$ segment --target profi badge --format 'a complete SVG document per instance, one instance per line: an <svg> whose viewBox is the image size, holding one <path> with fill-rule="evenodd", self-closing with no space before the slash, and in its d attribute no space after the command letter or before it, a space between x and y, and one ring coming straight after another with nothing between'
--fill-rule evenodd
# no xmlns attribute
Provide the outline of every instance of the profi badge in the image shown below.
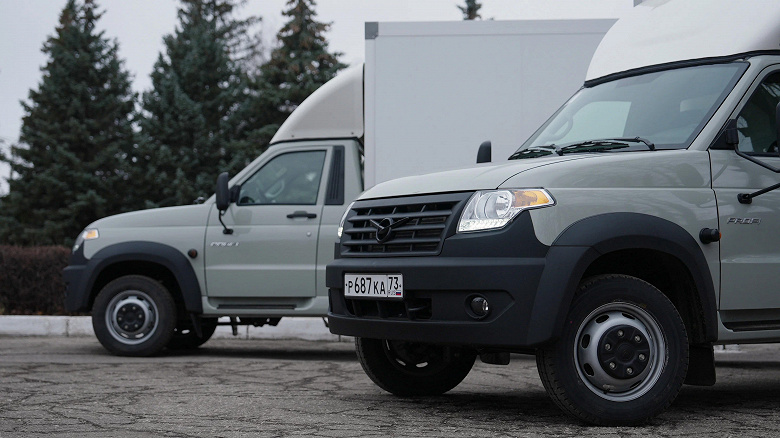
<svg viewBox="0 0 780 438"><path fill-rule="evenodd" d="M727 224L753 224L757 225L761 223L761 219L759 218L738 218L732 217L728 219Z"/></svg>

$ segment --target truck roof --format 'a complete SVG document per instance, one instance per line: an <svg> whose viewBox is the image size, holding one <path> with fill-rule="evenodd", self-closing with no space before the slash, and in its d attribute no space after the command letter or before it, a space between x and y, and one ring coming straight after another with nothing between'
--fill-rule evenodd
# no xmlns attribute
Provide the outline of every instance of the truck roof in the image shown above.
<svg viewBox="0 0 780 438"><path fill-rule="evenodd" d="M746 1L724 0L648 0L636 6L619 19L602 40L593 57L587 73L586 82L641 68L689 60L724 57L753 52L780 51L780 0L756 0Z"/></svg>
<svg viewBox="0 0 780 438"><path fill-rule="evenodd" d="M302 102L285 121L272 138L270 144L285 141L328 138L361 138L363 134L363 63L344 70L331 80L324 84Z"/></svg>

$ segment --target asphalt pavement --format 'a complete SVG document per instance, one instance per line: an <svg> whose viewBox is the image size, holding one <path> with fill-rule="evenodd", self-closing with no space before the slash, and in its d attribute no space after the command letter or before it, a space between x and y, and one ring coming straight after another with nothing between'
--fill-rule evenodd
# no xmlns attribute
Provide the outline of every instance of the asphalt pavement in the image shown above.
<svg viewBox="0 0 780 438"><path fill-rule="evenodd" d="M76 436L81 437L131 436L212 437L283 437L294 436L339 437L402 436L416 437L591 436L605 437L652 436L779 436L780 428L780 345L742 346L737 350L716 353L719 382L713 387L685 386L673 406L646 426L611 428L587 426L562 414L545 395L532 357L514 356L509 367L478 363L463 383L444 396L423 398L397 398L378 389L363 373L350 343L294 340L247 340L213 339L193 353L170 352L155 358L122 358L109 355L92 337L0 337L0 437Z"/></svg>

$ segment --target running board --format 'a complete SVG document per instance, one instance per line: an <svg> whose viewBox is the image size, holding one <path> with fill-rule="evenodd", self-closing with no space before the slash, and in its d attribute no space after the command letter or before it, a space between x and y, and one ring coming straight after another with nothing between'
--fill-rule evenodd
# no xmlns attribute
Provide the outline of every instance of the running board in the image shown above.
<svg viewBox="0 0 780 438"><path fill-rule="evenodd" d="M780 321L776 320L767 320L765 321L741 321L723 322L724 327L735 332L748 331L780 330Z"/></svg>
<svg viewBox="0 0 780 438"><path fill-rule="evenodd" d="M240 304L221 304L217 306L218 309L231 310L243 310L247 309L258 310L292 310L296 308L296 306L291 304L248 304L244 305Z"/></svg>

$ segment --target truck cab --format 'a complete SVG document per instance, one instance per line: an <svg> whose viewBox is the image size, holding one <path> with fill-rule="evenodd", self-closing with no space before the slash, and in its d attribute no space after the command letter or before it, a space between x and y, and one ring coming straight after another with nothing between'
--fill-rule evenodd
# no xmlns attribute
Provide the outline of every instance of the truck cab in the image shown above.
<svg viewBox="0 0 780 438"><path fill-rule="evenodd" d="M323 316L327 310L327 291L324 285L324 268L333 257L333 237L347 203L362 191L363 75L362 66L348 70L320 88L296 110L275 135L266 151L231 179L226 173L218 178L218 192L226 195L219 203L215 194L200 204L138 211L104 218L90 224L78 237L64 277L67 286L65 302L68 311L92 311L94 332L104 348L117 355L142 356L154 355L166 347L174 349L195 348L208 340L218 325L218 317L230 317L230 325L276 325L282 316Z"/></svg>
<svg viewBox="0 0 780 438"><path fill-rule="evenodd" d="M683 384L715 384L713 345L746 342L776 342L780 337L780 314L775 289L780 243L774 224L780 220L778 125L780 118L780 7L774 2L652 0L641 3L613 26L596 49L584 86L504 162L386 182L368 190L352 205L343 222L338 259L328 265L326 281L330 291L330 330L337 334L355 336L358 356L367 374L380 388L400 396L441 394L459 385L478 357L485 363L508 364L511 353L535 354L541 380L556 405L583 422L610 425L637 424L656 416L671 404Z"/></svg>

